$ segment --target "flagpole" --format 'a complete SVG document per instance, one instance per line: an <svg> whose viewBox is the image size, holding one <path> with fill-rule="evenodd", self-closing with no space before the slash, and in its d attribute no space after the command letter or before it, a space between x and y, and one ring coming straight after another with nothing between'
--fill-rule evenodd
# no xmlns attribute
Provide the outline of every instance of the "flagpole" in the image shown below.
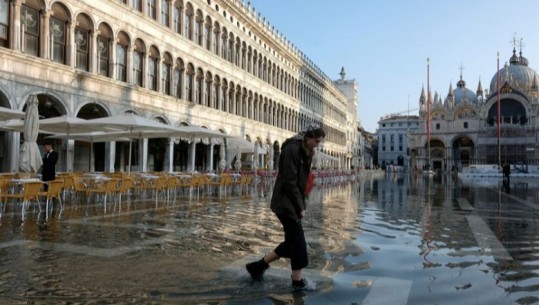
<svg viewBox="0 0 539 305"><path fill-rule="evenodd" d="M499 51L497 54L497 71L498 69L497 78L497 131L498 153L498 164L501 169L502 162L501 164L501 140L500 142L501 135L501 111L500 90L500 78L499 55Z"/></svg>
<svg viewBox="0 0 539 305"><path fill-rule="evenodd" d="M431 159L430 140L430 102L431 104L430 97L430 58L427 58L427 138L428 158L428 165L427 170L431 170Z"/></svg>

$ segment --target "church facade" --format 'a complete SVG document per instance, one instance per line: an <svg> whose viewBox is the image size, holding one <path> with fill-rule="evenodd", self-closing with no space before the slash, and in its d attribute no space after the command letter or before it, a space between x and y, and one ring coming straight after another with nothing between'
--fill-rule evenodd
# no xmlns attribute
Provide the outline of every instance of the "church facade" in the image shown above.
<svg viewBox="0 0 539 305"><path fill-rule="evenodd" d="M484 90L480 80L475 91L468 88L462 74L454 90L451 83L446 97L436 94L432 97L431 92L422 88L419 100L419 112L420 128L411 134L409 139L411 168L425 169L429 168L440 171L449 170L459 170L474 165L497 167L505 163L510 163L517 169L525 172L536 168L539 163L538 153L538 100L539 94L538 75L529 65L528 59L514 49L510 60L492 77L488 90ZM498 103L500 116L498 120Z"/></svg>

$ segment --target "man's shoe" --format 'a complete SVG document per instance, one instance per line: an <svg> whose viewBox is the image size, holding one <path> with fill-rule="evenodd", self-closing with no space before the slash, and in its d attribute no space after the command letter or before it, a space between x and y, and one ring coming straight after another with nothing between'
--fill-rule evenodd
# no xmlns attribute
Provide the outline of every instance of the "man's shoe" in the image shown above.
<svg viewBox="0 0 539 305"><path fill-rule="evenodd" d="M300 292L306 290L308 285L307 281L303 278L302 279L298 281L294 280L292 280L292 288L293 292Z"/></svg>
<svg viewBox="0 0 539 305"><path fill-rule="evenodd" d="M269 264L267 263L262 259L261 260L253 262L246 264L246 268L249 273L254 280L258 280L261 279L265 271L269 268Z"/></svg>

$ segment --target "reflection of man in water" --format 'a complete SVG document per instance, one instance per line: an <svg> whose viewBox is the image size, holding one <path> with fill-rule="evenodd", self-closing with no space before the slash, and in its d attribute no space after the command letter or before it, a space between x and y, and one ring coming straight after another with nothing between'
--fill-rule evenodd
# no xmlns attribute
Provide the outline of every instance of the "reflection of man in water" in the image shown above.
<svg viewBox="0 0 539 305"><path fill-rule="evenodd" d="M506 162L503 166L503 183L506 190L508 193L510 190L510 165L507 163Z"/></svg>

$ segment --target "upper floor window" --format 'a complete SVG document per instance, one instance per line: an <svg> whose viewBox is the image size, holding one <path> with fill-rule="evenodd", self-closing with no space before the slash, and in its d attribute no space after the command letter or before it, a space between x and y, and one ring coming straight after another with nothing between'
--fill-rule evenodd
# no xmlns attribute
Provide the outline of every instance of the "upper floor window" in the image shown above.
<svg viewBox="0 0 539 305"><path fill-rule="evenodd" d="M110 28L105 24L101 24L99 27L99 34L97 37L97 50L98 74L105 76L110 76L110 50L112 42L112 32Z"/></svg>
<svg viewBox="0 0 539 305"><path fill-rule="evenodd" d="M125 82L127 81L127 55L129 43L128 37L125 33L121 32L118 36L118 41L116 45L116 79Z"/></svg>
<svg viewBox="0 0 539 305"><path fill-rule="evenodd" d="M141 12L142 12L142 0L131 0L132 2L131 1L131 6L132 6L134 10Z"/></svg>
<svg viewBox="0 0 539 305"><path fill-rule="evenodd" d="M156 1L158 0L146 0L147 2L147 11L148 17L150 17L152 19L157 20L157 14Z"/></svg>
<svg viewBox="0 0 539 305"><path fill-rule="evenodd" d="M21 8L21 27L22 37L21 39L23 43L22 47L22 51L27 54L35 56L39 55L40 47L40 23L41 15L38 9L23 4Z"/></svg>
<svg viewBox="0 0 539 305"><path fill-rule="evenodd" d="M89 51L90 49L90 38L91 24L88 18L83 15L79 15L76 20L78 24L75 29L75 38L74 38L76 46L76 68L85 71L89 71L90 55Z"/></svg>
<svg viewBox="0 0 539 305"><path fill-rule="evenodd" d="M0 1L0 47L8 47L9 43L8 41L9 35L8 36L9 31L9 27L10 21L9 23L10 9L10 2L8 1Z"/></svg>
<svg viewBox="0 0 539 305"><path fill-rule="evenodd" d="M149 56L148 69L148 81L149 89L152 90L157 91L158 89L158 78L157 80L158 74L159 54L157 49L153 46L150 50Z"/></svg>
<svg viewBox="0 0 539 305"><path fill-rule="evenodd" d="M138 39L135 43L135 47L133 51L133 80L134 84L139 86L142 87L143 85L143 67L144 61L145 47L143 42L139 40Z"/></svg>
<svg viewBox="0 0 539 305"><path fill-rule="evenodd" d="M65 17L59 13L55 13L50 19L50 38L51 44L50 53L50 57L52 61L63 64L66 64L66 38L67 20L58 17ZM56 3L55 6L60 7Z"/></svg>
<svg viewBox="0 0 539 305"><path fill-rule="evenodd" d="M161 8L160 6L161 14L161 24L167 27L171 26L170 25L169 18L170 13L169 8L169 1L167 0L161 0Z"/></svg>
<svg viewBox="0 0 539 305"><path fill-rule="evenodd" d="M464 122L463 125L463 126L466 130L468 127L468 122Z"/></svg>
<svg viewBox="0 0 539 305"><path fill-rule="evenodd" d="M185 18L184 23L185 21L184 28L184 36L191 40L193 40L194 39L193 34L193 17L194 15L193 10L191 6L188 6L187 10L185 12Z"/></svg>
<svg viewBox="0 0 539 305"><path fill-rule="evenodd" d="M182 8L179 1L176 1L174 7L173 29L176 33L181 34L182 34Z"/></svg>

